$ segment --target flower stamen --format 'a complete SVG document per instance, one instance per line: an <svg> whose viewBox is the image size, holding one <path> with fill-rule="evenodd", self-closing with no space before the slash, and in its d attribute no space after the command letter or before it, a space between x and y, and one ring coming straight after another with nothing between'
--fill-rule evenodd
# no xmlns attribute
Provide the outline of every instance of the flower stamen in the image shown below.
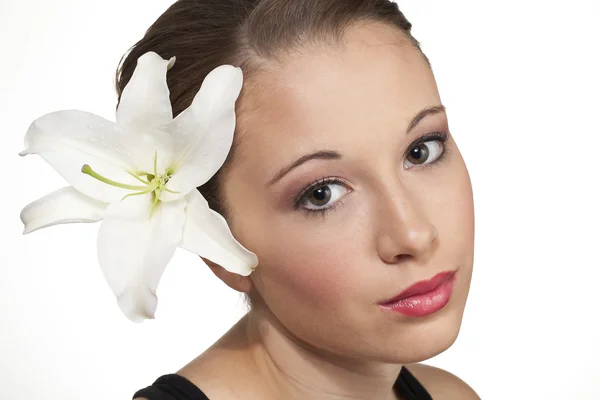
<svg viewBox="0 0 600 400"><path fill-rule="evenodd" d="M151 188L145 191L131 193L124 196L121 200L122 201L131 196L142 195L148 194L153 192L154 190L155 189Z"/></svg>
<svg viewBox="0 0 600 400"><path fill-rule="evenodd" d="M145 175L149 178L150 177L148 174L144 173L140 173L140 175L137 175L131 172L127 171L127 173L137 180L144 184L149 184L152 179L148 179L148 182L139 177Z"/></svg>

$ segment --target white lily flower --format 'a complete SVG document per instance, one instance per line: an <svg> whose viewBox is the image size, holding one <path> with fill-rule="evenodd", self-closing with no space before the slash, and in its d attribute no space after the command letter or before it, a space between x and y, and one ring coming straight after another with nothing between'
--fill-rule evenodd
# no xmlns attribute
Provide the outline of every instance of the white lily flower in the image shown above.
<svg viewBox="0 0 600 400"><path fill-rule="evenodd" d="M57 224L79 222L94 222L102 220L97 243L100 267L124 314L135 323L154 316L157 304L156 289L166 266L179 246L218 264L229 271L246 276L257 266L257 258L234 238L224 218L209 208L206 201L196 188L209 180L223 164L232 145L235 122L235 104L242 87L243 76L241 69L228 65L219 66L209 73L189 108L173 119L166 77L167 71L174 65L175 59L165 60L152 51L141 56L131 79L123 91L114 123L96 115L76 110L59 111L42 116L31 124L25 138L26 149L19 155L38 154L66 179L71 186L56 191L28 205L21 213L26 233Z"/></svg>

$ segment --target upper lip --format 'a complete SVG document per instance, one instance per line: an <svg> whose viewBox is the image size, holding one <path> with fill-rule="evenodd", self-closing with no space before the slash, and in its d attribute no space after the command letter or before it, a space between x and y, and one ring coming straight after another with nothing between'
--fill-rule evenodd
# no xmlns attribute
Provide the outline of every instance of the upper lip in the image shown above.
<svg viewBox="0 0 600 400"><path fill-rule="evenodd" d="M439 273L432 278L428 280L419 281L410 286L400 293L392 298L379 304L384 304L391 303L410 296L426 293L434 289L444 282L452 278L456 271L444 271Z"/></svg>

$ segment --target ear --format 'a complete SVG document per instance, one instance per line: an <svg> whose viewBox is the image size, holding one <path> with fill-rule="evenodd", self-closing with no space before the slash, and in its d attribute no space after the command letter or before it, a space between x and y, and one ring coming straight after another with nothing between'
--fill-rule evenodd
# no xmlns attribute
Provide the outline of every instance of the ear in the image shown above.
<svg viewBox="0 0 600 400"><path fill-rule="evenodd" d="M248 276L242 276L228 271L219 265L209 260L202 258L202 259L209 267L214 274L228 286L237 291L245 293L249 293L253 287L252 279Z"/></svg>

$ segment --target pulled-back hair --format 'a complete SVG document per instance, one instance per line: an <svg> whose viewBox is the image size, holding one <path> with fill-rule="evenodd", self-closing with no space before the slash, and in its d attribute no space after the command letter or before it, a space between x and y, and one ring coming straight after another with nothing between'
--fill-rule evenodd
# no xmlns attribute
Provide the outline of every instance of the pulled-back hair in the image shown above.
<svg viewBox="0 0 600 400"><path fill-rule="evenodd" d="M346 30L352 25L365 22L382 22L398 28L420 50L419 44L411 34L411 24L399 9L397 4L388 0L179 0L166 10L149 28L142 39L133 46L123 58L117 70L116 85L119 98L132 75L139 57L149 51L154 51L165 59L176 56L176 66L169 71L167 78L173 112L175 116L188 107L208 73L219 65L228 64L243 68L244 81L268 62L279 61L288 53L307 45L330 45L341 44ZM219 172L199 189L212 209L226 216L227 208L219 192ZM232 159L233 149L226 164Z"/></svg>

